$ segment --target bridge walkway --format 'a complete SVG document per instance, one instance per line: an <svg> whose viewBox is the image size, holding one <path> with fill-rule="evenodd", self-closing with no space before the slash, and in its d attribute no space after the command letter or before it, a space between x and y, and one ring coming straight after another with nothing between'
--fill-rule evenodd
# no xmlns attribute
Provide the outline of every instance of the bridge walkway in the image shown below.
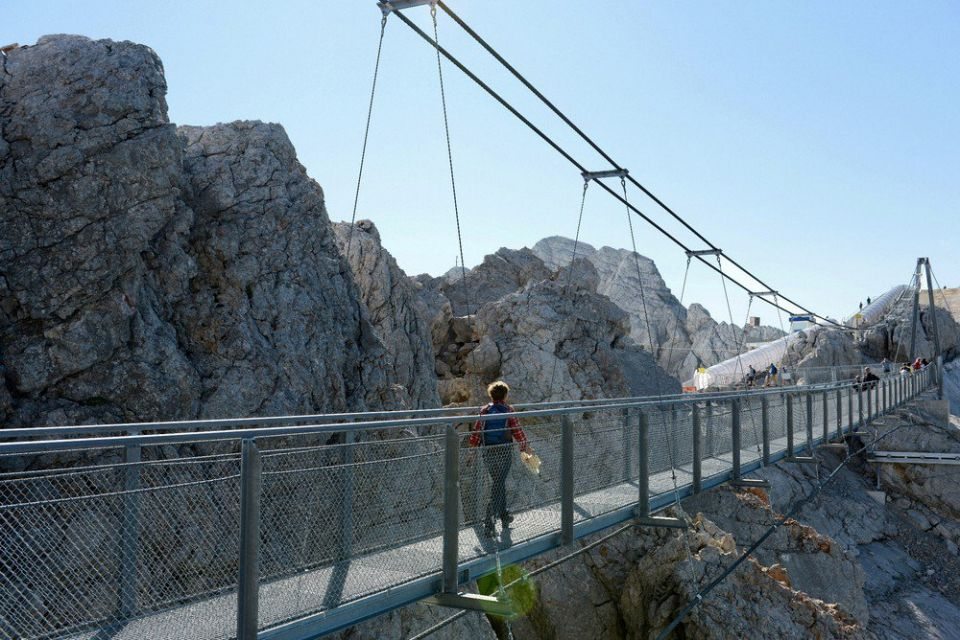
<svg viewBox="0 0 960 640"><path fill-rule="evenodd" d="M494 570L497 561L515 564L644 513L653 513L686 496L736 478L790 455L808 455L823 440L837 439L919 394L933 379L923 372L908 379L886 378L876 388L862 391L847 383L725 394L692 394L683 397L525 407L521 415L532 445L544 461L540 477L515 464L508 483L514 525L493 539L483 537L477 523L488 492L486 472L465 446L465 423L476 417L443 415L399 420L371 420L350 424L316 424L0 443L0 456L26 454L72 456L83 450L124 452L127 462L33 473L9 473L0 478L0 535L8 542L16 529L17 551L1 560L0 629L17 638L233 638L244 607L254 603L259 637L272 640L316 637L464 584ZM252 589L240 576L252 545L240 535L253 517L261 529L252 544L257 569ZM245 480L254 477L260 503L255 513L241 508ZM258 449L259 466L237 454L238 442ZM448 493L450 471L457 473L458 495ZM346 434L346 442L326 444L331 433ZM51 547L51 530L67 539Z"/></svg>

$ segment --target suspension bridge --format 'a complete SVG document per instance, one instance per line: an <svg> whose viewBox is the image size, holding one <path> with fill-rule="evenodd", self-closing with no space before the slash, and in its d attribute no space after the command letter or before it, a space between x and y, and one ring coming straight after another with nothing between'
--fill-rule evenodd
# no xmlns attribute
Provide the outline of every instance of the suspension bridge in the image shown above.
<svg viewBox="0 0 960 640"><path fill-rule="evenodd" d="M296 640L319 637L416 601L509 615L509 605L498 598L465 592L466 585L506 564L530 559L626 521L649 527L687 528L685 520L656 514L683 498L722 484L758 485L748 474L770 463L813 463L816 446L847 444L872 422L943 383L940 359L927 368L864 385L836 373L825 383L706 393L516 405L531 445L544 462L538 475L515 464L508 481L512 525L488 537L481 522L490 480L466 443L475 412L456 409L8 429L0 433L0 519L0 637L41 639L172 638ZM607 154L443 2L400 0L379 3L382 19L353 212L355 219L386 24L393 15L436 49L455 214L459 221L441 58L465 74L576 168L583 183L577 241L589 185L594 184L625 207L635 257L634 216L643 220L685 252L688 269L696 261L750 296L788 314L804 313L828 330L850 330L850 326L809 310L775 290L704 237ZM445 12L612 167L592 172L439 44L436 8ZM698 249L672 234L630 200L629 189L636 189L696 238ZM402 12L429 4L435 32L432 39ZM920 259L913 284L915 349L920 268L925 264L932 305L929 260ZM738 352L727 376L742 377L747 356ZM619 179L619 192L605 181Z"/></svg>

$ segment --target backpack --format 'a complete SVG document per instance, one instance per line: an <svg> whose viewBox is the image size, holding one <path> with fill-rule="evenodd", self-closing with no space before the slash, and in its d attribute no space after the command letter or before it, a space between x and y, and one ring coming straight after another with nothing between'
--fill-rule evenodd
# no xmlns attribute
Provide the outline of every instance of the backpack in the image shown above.
<svg viewBox="0 0 960 640"><path fill-rule="evenodd" d="M769 372L770 375L775 375L779 372L778 371L775 365L771 363L770 367Z"/></svg>
<svg viewBox="0 0 960 640"><path fill-rule="evenodd" d="M508 419L506 415L501 418L489 419L483 422L482 426L483 432L483 443L485 446L506 444L512 442L512 434L507 426ZM492 403L486 407L486 415L497 414L509 414L510 410L508 406L504 404Z"/></svg>

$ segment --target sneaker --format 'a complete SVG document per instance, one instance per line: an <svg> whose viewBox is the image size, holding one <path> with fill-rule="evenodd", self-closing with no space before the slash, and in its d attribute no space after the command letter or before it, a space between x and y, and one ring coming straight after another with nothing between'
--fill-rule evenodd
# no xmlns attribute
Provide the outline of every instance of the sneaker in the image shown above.
<svg viewBox="0 0 960 640"><path fill-rule="evenodd" d="M514 520L514 516L509 513L504 513L500 518L502 522L504 527L509 526Z"/></svg>

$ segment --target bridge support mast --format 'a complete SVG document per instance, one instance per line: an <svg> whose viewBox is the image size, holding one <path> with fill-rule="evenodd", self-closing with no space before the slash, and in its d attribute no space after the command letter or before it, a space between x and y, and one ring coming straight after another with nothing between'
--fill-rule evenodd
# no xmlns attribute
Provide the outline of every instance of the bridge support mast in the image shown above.
<svg viewBox="0 0 960 640"><path fill-rule="evenodd" d="M926 278L928 294L929 314L934 339L936 370L938 393L938 399L943 399L944 379L942 368L943 366L936 311L934 300L934 295L931 270L929 258L923 258L926 271Z"/></svg>
<svg viewBox="0 0 960 640"><path fill-rule="evenodd" d="M917 329L919 324L919 305L921 269L924 264L924 258L918 258L914 276L915 284L911 330L911 338L909 352L909 359L912 364L916 357L915 348L916 350Z"/></svg>

